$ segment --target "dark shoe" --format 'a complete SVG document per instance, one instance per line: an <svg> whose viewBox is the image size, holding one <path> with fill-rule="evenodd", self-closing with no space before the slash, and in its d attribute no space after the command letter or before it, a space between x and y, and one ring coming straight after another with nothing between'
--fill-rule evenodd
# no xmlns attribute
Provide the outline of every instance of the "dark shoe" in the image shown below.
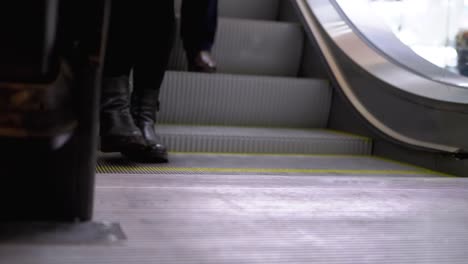
<svg viewBox="0 0 468 264"><path fill-rule="evenodd" d="M162 144L160 139L155 132L156 114L159 105L158 96L159 95L158 90L153 90L147 89L140 91L135 91L132 96L132 115L146 142L150 150L147 157L147 162L163 163L168 162L168 155L167 148Z"/></svg>
<svg viewBox="0 0 468 264"><path fill-rule="evenodd" d="M103 81L101 99L100 125L101 147L101 152L119 152L131 159L137 161L141 161L149 150L141 132L136 126L130 112L129 99L130 101L129 80L126 76L111 78L104 78Z"/></svg>
<svg viewBox="0 0 468 264"><path fill-rule="evenodd" d="M197 53L195 57L191 59L189 59L189 71L200 72L208 73L212 73L216 72L216 63L211 54L209 51L202 51Z"/></svg>

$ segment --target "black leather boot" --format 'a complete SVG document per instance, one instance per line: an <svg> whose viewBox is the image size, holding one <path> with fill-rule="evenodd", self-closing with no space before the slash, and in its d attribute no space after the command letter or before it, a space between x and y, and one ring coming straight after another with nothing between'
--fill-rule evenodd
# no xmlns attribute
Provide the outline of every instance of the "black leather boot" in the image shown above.
<svg viewBox="0 0 468 264"><path fill-rule="evenodd" d="M101 148L101 152L120 152L125 156L134 161L144 161L149 151L148 145L146 143L141 132L136 125L130 112L130 93L129 80L128 76L120 76L122 77L103 78L101 101L100 124Z"/></svg>
<svg viewBox="0 0 468 264"><path fill-rule="evenodd" d="M146 142L150 149L150 152L148 156L148 162L164 163L168 161L168 155L167 148L161 143L160 139L155 132L156 116L159 106L159 94L158 90L153 90L148 89L144 90L137 90L133 92L131 105L132 115L138 128L140 129Z"/></svg>
<svg viewBox="0 0 468 264"><path fill-rule="evenodd" d="M209 51L201 51L194 54L196 55L191 55L187 56L189 67L189 71L196 72L211 73L215 73L217 69L216 63L211 54Z"/></svg>

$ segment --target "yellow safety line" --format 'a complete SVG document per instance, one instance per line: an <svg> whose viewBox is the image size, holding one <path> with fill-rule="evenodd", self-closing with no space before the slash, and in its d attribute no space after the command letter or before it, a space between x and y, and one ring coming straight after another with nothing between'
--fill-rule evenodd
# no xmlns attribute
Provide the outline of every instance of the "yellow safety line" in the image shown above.
<svg viewBox="0 0 468 264"><path fill-rule="evenodd" d="M415 165L394 160L378 156L368 155L357 155L351 154L347 155L333 154L292 154L288 153L284 154L278 153L235 153L213 152L169 152L172 154L209 155L224 155L247 156L272 156L301 157L334 158L366 158L373 159L408 167L408 168L412 168L425 173L430 174L441 176L445 177L458 178L458 176L436 171Z"/></svg>
<svg viewBox="0 0 468 264"><path fill-rule="evenodd" d="M332 173L341 174L351 174L355 175L364 174L368 175L371 174L388 174L411 175L420 175L428 173L428 171L397 170L364 170L330 169L295 169L279 168L275 169L257 168L199 168L201 167L194 168L180 167L182 168L172 167L161 167L141 166L137 167L125 166L109 166L98 166L97 169L99 173L119 172L144 172L148 173L167 172L199 172L222 173L293 173L328 174Z"/></svg>
<svg viewBox="0 0 468 264"><path fill-rule="evenodd" d="M403 166L415 169L415 171L409 170L351 170L329 169L288 169L246 168L188 168L140 166L139 167L123 166L97 165L97 173L113 173L117 172L121 173L130 172L144 172L148 173L161 172L189 172L193 171L204 172L211 172L256 173L309 173L313 174L320 173L337 173L341 174L345 173L350 174L392 174L415 175L429 174L434 175L453 178L457 178L457 176L428 169L418 166L378 156L366 155L355 155L351 154L347 155L333 154L309 154L279 153L241 153L219 152L170 152L170 154L208 155L257 156L271 156L278 157L282 156L291 157L343 158L366 158L378 160Z"/></svg>

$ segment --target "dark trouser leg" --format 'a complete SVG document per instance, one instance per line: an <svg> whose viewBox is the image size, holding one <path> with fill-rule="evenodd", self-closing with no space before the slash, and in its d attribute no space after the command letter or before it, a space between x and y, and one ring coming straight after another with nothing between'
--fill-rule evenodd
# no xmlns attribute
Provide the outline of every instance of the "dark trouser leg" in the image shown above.
<svg viewBox="0 0 468 264"><path fill-rule="evenodd" d="M134 32L136 12L131 6L126 6L116 0L112 6L112 10L104 69L102 90L101 97L101 120L100 124L101 144L101 150L105 152L121 152L125 155L133 159L138 159L147 148L146 142L144 140L140 131L136 126L130 112L130 100L129 73L135 59L135 52L137 48L133 39L135 37Z"/></svg>
<svg viewBox="0 0 468 264"><path fill-rule="evenodd" d="M136 36L135 28L137 25L137 21L135 20L138 16L138 9L132 4L124 5L123 1L113 1L112 5L106 52L104 71L104 77L118 77L124 75L128 76L131 69L133 67L136 56L137 44L134 40Z"/></svg>
<svg viewBox="0 0 468 264"><path fill-rule="evenodd" d="M195 1L191 0L184 0L182 5L181 16L181 33L184 47L190 65L196 68L192 70L210 71L214 71L215 67L214 62L209 55L214 42L217 27L218 5L218 0L199 0ZM196 69L198 63L200 68L201 69ZM206 52L206 54L200 54L200 52Z"/></svg>
<svg viewBox="0 0 468 264"><path fill-rule="evenodd" d="M137 54L134 70L134 91L132 97L132 114L145 139L151 150L149 161L158 162L167 162L168 159L166 147L161 143L159 137L155 134L156 113L159 107L159 94L160 88L168 62L170 51L172 47L174 27L174 5L173 0L160 0L155 3L157 7L148 17L148 21L142 21L141 33L138 40L141 45ZM151 25L145 30L146 25Z"/></svg>

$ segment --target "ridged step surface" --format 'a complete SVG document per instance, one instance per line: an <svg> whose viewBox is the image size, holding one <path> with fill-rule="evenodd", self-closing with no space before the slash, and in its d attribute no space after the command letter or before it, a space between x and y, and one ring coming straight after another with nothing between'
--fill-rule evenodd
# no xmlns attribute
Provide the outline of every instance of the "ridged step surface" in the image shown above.
<svg viewBox="0 0 468 264"><path fill-rule="evenodd" d="M218 64L218 72L257 75L286 76L297 76L301 60L304 38L303 32L300 25L295 23L260 21L237 19L220 19L215 43L212 52ZM183 49L180 34L177 34L169 65L169 69L174 70L187 70L187 63L185 53Z"/></svg>
<svg viewBox="0 0 468 264"><path fill-rule="evenodd" d="M278 16L280 0L218 0L219 17L224 17L243 18L265 20L276 20ZM175 0L176 13L178 13L180 9L183 0ZM193 0L184 0L187 1L195 1Z"/></svg>
<svg viewBox="0 0 468 264"><path fill-rule="evenodd" d="M284 153L307 154L370 154L372 143L370 139L355 136L342 134L326 130L306 129L270 128L240 127L200 126L158 125L156 129L162 140L168 147L170 151L185 152L216 152L239 153Z"/></svg>
<svg viewBox="0 0 468 264"><path fill-rule="evenodd" d="M302 176L202 175L97 175L95 221L118 222L128 240L96 243L27 243L0 243L0 254L2 263L15 264L150 264L158 263L171 264L235 264L296 263L347 264L353 263L424 264L458 264L467 263L468 230L466 226L468 219L468 183L466 179L432 178L343 177L339 176ZM33 238L41 235L34 233Z"/></svg>
<svg viewBox="0 0 468 264"><path fill-rule="evenodd" d="M183 72L167 72L162 88L161 97L161 110L157 120L162 123L195 124L224 125L262 126L311 127L324 127L328 119L331 97L331 90L327 81L311 79L283 78L218 74L207 74Z"/></svg>

